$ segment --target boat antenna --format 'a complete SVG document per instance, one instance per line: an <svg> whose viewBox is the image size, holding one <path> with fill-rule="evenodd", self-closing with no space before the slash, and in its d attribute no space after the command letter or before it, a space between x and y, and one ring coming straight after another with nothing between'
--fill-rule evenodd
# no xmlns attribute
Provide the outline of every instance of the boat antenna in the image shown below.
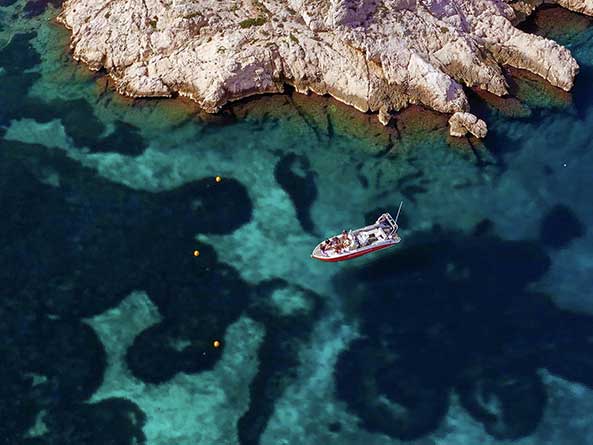
<svg viewBox="0 0 593 445"><path fill-rule="evenodd" d="M395 221L396 225L400 214L403 203L403 201L401 201L396 215Z"/></svg>

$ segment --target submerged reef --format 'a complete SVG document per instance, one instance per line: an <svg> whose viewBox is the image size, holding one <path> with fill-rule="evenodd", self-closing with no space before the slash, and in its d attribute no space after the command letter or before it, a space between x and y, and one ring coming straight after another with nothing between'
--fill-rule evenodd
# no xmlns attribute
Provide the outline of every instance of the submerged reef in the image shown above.
<svg viewBox="0 0 593 445"><path fill-rule="evenodd" d="M212 178L199 179L168 191L144 192L113 183L67 157L63 151L2 139L0 143L0 204L6 212L0 226L0 255L4 265L0 270L0 332L6 340L2 347L0 411L8 420L0 425L0 433L7 442L30 445L71 443L132 445L146 443L146 416L140 403L122 393L89 403L101 387L108 364L104 346L89 320L116 308L130 293L142 288L158 309L159 321L140 331L122 357L133 379L151 386L164 384L180 373L194 374L213 369L226 350L224 341L214 348L214 341L224 339L228 327L245 315L266 330L257 353L259 368L248 389L252 399L247 410L237 418L236 433L241 444L257 444L274 410L274 404L297 375L300 363L298 351L308 339L324 305L319 294L277 278L252 285L243 280L234 268L219 261L213 247L195 241L196 233L227 235L251 221L252 203L244 185L227 176L219 184Z"/></svg>
<svg viewBox="0 0 593 445"><path fill-rule="evenodd" d="M387 125L392 113L410 104L420 104L441 112L452 114L451 134L459 136L470 132L479 138L486 135L486 124L469 112L469 103L462 86L476 87L498 96L508 95L509 87L501 66L520 68L541 76L553 85L567 91L572 87L579 66L567 49L548 39L522 31L514 26L536 9L532 1L454 0L437 1L415 0L331 0L234 1L202 0L123 2L107 0L66 0L59 20L72 31L71 46L75 57L95 70L106 69L121 93L136 97L185 95L193 99L207 112L216 112L227 102L255 94L281 92L288 83L303 93L328 94L362 111L378 112L380 121ZM591 2L559 0L560 6L592 16Z"/></svg>
<svg viewBox="0 0 593 445"><path fill-rule="evenodd" d="M540 234L540 238L542 243L550 247L564 247L576 238L582 237L585 232L584 226L571 209L565 205L560 204L553 207L545 217L542 223Z"/></svg>
<svg viewBox="0 0 593 445"><path fill-rule="evenodd" d="M252 219L252 201L245 187L228 175L218 184L213 177L194 180L171 190L148 192L113 183L60 151L44 146L0 139L0 204L5 212L0 223L0 282L0 333L5 339L2 348L0 414L7 420L0 425L0 437L8 443L37 444L145 444L143 407L123 395L90 402L101 389L107 366L104 345L88 320L116 309L133 291L143 289L159 311L160 321L140 331L121 358L133 378L152 387L166 383L180 373L194 374L213 369L227 349L225 343L214 349L213 341L224 339L228 326L244 315L261 324L266 332L257 355L261 366L248 389L253 402L238 420L237 435L242 444L257 444L279 397L296 376L299 361L297 350L308 338L322 306L320 295L279 279L253 284L246 283L234 268L219 261L213 247L195 240L197 234L228 235ZM95 115L96 109L83 99L42 101L28 94L39 77L41 58L31 43L36 33L16 34L0 52L4 79L14 87L0 89L0 128L23 116L44 123L58 119L71 143L92 153L103 152L133 156L143 153L148 143L135 126L116 120L111 128ZM304 200L297 194L303 168L311 175L306 159L297 157L278 164L278 171L291 170L293 182L280 184L300 207L305 223L310 222L309 207L318 194L313 187Z"/></svg>
<svg viewBox="0 0 593 445"><path fill-rule="evenodd" d="M557 308L547 296L529 290L529 285L539 279L549 269L550 261L540 243L533 241L508 241L492 236L488 222L478 224L473 235L435 229L409 237L403 250L341 273L334 278L335 286L360 322L362 337L352 342L339 358L335 370L337 394L360 419L365 429L405 440L420 438L436 430L447 412L451 393L456 393L462 406L496 439L516 439L532 434L543 416L547 395L538 370L543 368L563 378L593 387L593 362L588 358L593 351L587 339L593 335L591 316L579 315ZM550 224L550 218L565 217L566 210L555 209L544 221L544 226Z"/></svg>
<svg viewBox="0 0 593 445"><path fill-rule="evenodd" d="M170 191L151 193L133 190L110 182L57 151L47 151L44 147L0 140L0 205L4 211L0 227L0 257L3 261L0 271L0 333L3 337L1 375L3 381L0 406L11 406L0 429L5 443L22 443L38 417L42 418L45 430L37 433L45 443L143 443L143 413L134 403L123 399L104 400L93 404L84 404L101 385L106 365L104 349L94 330L83 321L117 305L134 290L146 288L162 315L162 322L140 334L128 352L128 364L132 372L144 382L159 383L180 372L195 372L211 368L222 352L212 346L213 340L223 338L226 328L245 309L250 290L233 269L218 262L214 250L208 246L200 246L200 256L193 255L195 233L230 233L251 219L251 203L244 187L230 177L218 185L210 178L196 181Z"/></svg>
<svg viewBox="0 0 593 445"><path fill-rule="evenodd" d="M266 325L266 334L258 352L260 363L258 372L250 386L250 405L248 410L238 421L238 436L240 445L258 445L262 435L274 410L276 402L287 388L298 376L298 368L300 364L299 351L305 342L309 341L314 324L318 320L324 305L321 296L307 289L290 284L280 278L261 282L254 290L248 315ZM287 295L293 296L288 300ZM293 300L291 305L287 301Z"/></svg>
<svg viewBox="0 0 593 445"><path fill-rule="evenodd" d="M116 152L134 156L142 153L147 145L139 133L139 129L133 125L120 121L115 121L113 127L109 129L95 114L93 106L83 99L41 101L30 94L32 86L42 78L39 72L41 58L31 43L36 37L35 32L15 34L7 45L0 49L0 60L3 71L3 80L11 85L11 88L0 88L0 131L13 119L18 119L24 116L43 124L58 119L75 146L88 148L91 152Z"/></svg>
<svg viewBox="0 0 593 445"><path fill-rule="evenodd" d="M310 212L310 208L317 196L317 191L315 183L315 174L310 168L308 160L304 157L300 157L292 153L286 155L278 161L274 171L276 180L287 193L290 197L295 207L297 213L297 217L303 230L315 234L314 225L311 219Z"/></svg>

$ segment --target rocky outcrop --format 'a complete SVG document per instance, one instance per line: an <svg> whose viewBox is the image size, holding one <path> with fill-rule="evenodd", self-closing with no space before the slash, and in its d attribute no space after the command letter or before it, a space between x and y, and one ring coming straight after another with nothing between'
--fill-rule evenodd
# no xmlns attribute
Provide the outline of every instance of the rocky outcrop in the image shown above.
<svg viewBox="0 0 593 445"><path fill-rule="evenodd" d="M566 90L571 89L578 67L568 50L552 41L519 30L512 25L519 18L512 7L500 0L66 0L59 20L72 30L71 46L75 57L95 69L106 68L120 93L132 96L169 96L176 93L190 97L208 112L216 112L227 102L260 93L282 92L285 84L293 85L301 93L329 94L361 111L380 112L382 122L388 122L392 113L411 103L420 104L444 113L468 112L469 106L462 85L481 88L498 95L507 94L507 84L499 66L506 64L538 74L554 85ZM585 13L592 13L591 0L560 0L565 7ZM453 119L468 130L482 134L467 117ZM514 8L526 15L529 11L529 4L524 2Z"/></svg>
<svg viewBox="0 0 593 445"><path fill-rule="evenodd" d="M487 127L485 122L474 115L466 112L457 112L449 119L450 135L460 137L465 136L468 132L479 138L484 138L487 133Z"/></svg>

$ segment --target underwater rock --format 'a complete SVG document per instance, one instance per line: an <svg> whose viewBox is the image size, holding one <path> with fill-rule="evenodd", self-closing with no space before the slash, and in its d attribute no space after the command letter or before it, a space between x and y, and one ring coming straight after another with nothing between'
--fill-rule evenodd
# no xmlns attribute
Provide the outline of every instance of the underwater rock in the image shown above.
<svg viewBox="0 0 593 445"><path fill-rule="evenodd" d="M258 373L250 384L250 407L239 420L237 424L239 438L242 445L257 445L261 443L260 438L274 411L276 402L286 389L297 377L297 370L300 363L299 351L310 337L315 323L318 319L324 306L321 296L312 291L293 285L279 278L260 282L252 294L252 302L247 314L265 326L265 336L258 352L259 364ZM298 310L291 310L292 302L286 301L289 294L296 294L305 304Z"/></svg>
<svg viewBox="0 0 593 445"><path fill-rule="evenodd" d="M290 197L294 205L300 225L306 231L315 235L315 227L310 215L310 209L318 194L315 181L315 174L311 171L308 158L291 153L285 156L279 161L275 167L274 172L275 179Z"/></svg>
<svg viewBox="0 0 593 445"><path fill-rule="evenodd" d="M531 434L539 425L547 405L546 389L540 375L542 367L557 376L593 387L591 353L592 317L560 310L545 296L528 290L549 269L550 261L540 243L532 241L505 241L489 233L487 222L481 222L470 235L435 229L407 237L405 249L335 275L333 283L348 305L348 311L359 320L361 338L354 341L341 354L335 367L336 394L359 419L366 430L385 434L403 440L423 437L440 426L449 406L448 394L454 392L470 415L482 424L489 435L497 439L517 439Z"/></svg>
<svg viewBox="0 0 593 445"><path fill-rule="evenodd" d="M512 25L532 10L524 8L519 16L507 3L491 0L445 0L437 1L403 0L359 1L355 0L306 2L302 0L264 1L183 0L173 4L152 0L122 3L105 0L67 0L58 19L72 31L71 47L75 58L95 70L107 69L119 92L134 97L183 95L194 99L206 112L217 112L225 103L256 94L281 92L287 83L302 93L328 94L361 111L380 112L381 121L385 124L390 113L411 104L421 104L446 114L470 109L462 85L480 88L500 96L508 93L508 86L500 66L507 65L531 71L564 90L572 88L578 65L567 49L541 36L527 34ZM561 4L569 9L591 15L591 9L586 1L560 0Z"/></svg>
<svg viewBox="0 0 593 445"><path fill-rule="evenodd" d="M121 445L146 444L146 439L142 429L146 421L146 416L138 406L130 400L122 398L111 398L92 404L81 403L67 410L50 414L45 418L51 433L45 437L44 443L51 445L56 445L68 443L75 443L83 445L95 445L104 444Z"/></svg>
<svg viewBox="0 0 593 445"><path fill-rule="evenodd" d="M29 0L26 4L24 10L27 17L35 17L40 15L47 9L50 4L55 8L60 8L62 4L62 0Z"/></svg>
<svg viewBox="0 0 593 445"><path fill-rule="evenodd" d="M542 382L534 370L527 373L510 369L496 370L491 371L489 375L483 375L476 377L466 385L460 384L457 388L462 406L470 412L475 418L483 423L487 432L492 436L498 439L517 439L533 433L542 417L546 400L546 393Z"/></svg>
<svg viewBox="0 0 593 445"><path fill-rule="evenodd" d="M132 156L140 155L145 150L148 145L143 139L138 129L132 125L121 121L116 121L114 130L106 137L89 146L93 151L102 152L107 152L107 151L123 153Z"/></svg>
<svg viewBox="0 0 593 445"><path fill-rule="evenodd" d="M251 293L250 287L231 266L219 263L213 247L196 243L195 232L225 234L239 228L251 218L252 204L245 186L229 177L218 183L211 177L191 182L171 190L150 193L115 184L69 158L60 150L47 150L40 146L0 139L0 206L4 211L0 227L0 257L3 261L0 271L0 334L4 340L0 373L3 383L0 393L0 415L9 419L0 423L0 441L11 444L24 443L25 434L39 423L49 431L31 439L29 445L37 443L119 444L144 443L141 411L134 405L121 400L84 403L103 387L109 357L93 323L87 320L111 309L117 313L121 301L135 289L145 288L159 310L162 321L154 326L144 327L123 355L133 374L148 382L162 382L181 372L196 373L213 367L227 348L213 341L223 339L228 328L247 308ZM41 177L44 169L54 172L59 180L51 185ZM133 319L126 317L126 329L130 329ZM134 135L124 135L126 139L134 141Z"/></svg>
<svg viewBox="0 0 593 445"><path fill-rule="evenodd" d="M542 221L540 231L540 238L543 244L555 248L564 247L574 239L583 236L585 231L583 224L576 216L570 208L564 205L556 205L545 216Z"/></svg>
<svg viewBox="0 0 593 445"><path fill-rule="evenodd" d="M213 340L217 337L208 332L201 336L196 334L203 334L199 329L194 332L177 324L167 321L149 328L136 337L132 346L127 352L126 360L129 368L133 375L145 382L156 384L166 382L179 372L194 373L213 368L222 354L222 349L212 347Z"/></svg>
<svg viewBox="0 0 593 445"><path fill-rule="evenodd" d="M339 397L350 405L361 418L363 428L372 432L384 433L402 440L412 440L423 436L434 430L442 420L448 410L448 394L447 385L432 385L422 373L417 373L406 364L404 360L398 360L393 352L380 343L370 339L358 339L351 344L347 351L341 354L336 365L336 390Z"/></svg>

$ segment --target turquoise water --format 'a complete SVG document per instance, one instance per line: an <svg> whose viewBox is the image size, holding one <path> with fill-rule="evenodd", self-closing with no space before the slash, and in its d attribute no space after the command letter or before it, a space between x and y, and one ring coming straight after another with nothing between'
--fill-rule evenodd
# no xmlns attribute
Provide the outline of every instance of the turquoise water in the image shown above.
<svg viewBox="0 0 593 445"><path fill-rule="evenodd" d="M593 218L589 195L592 186L593 29L589 19L554 8L543 10L523 28L553 38L570 48L582 67L573 92L566 94L525 73L512 72L515 99L497 99L469 91L473 110L488 122L490 131L485 141L447 137L446 117L418 108L403 111L390 129L330 99L288 94L253 99L228 107L219 116L207 116L181 100L131 100L116 96L104 74L88 72L69 58L67 32L53 22L57 10L43 2L15 1L0 8L0 230L0 330L3 340L0 438L7 444L320 444L593 444L593 349L593 237L589 228ZM402 245L343 264L322 264L308 258L316 242L330 234L374 220L383 210L393 211L404 200L401 224Z"/></svg>

